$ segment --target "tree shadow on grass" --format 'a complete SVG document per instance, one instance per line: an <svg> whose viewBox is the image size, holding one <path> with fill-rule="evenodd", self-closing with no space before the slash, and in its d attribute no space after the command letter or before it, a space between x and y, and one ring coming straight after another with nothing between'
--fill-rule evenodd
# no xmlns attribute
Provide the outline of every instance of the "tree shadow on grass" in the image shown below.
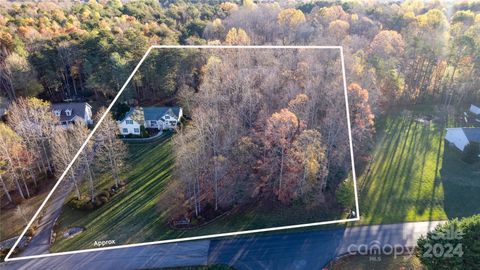
<svg viewBox="0 0 480 270"><path fill-rule="evenodd" d="M461 160L461 153L457 150L446 146L443 155L443 162L440 177L444 187L444 208L448 218L459 218L469 216L480 213L480 201L479 197L480 191L480 162L473 164L467 164Z"/></svg>

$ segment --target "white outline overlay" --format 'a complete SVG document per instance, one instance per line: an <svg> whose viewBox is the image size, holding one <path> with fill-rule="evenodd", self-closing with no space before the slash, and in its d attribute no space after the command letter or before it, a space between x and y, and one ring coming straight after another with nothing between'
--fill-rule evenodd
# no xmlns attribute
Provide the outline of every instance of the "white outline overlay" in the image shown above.
<svg viewBox="0 0 480 270"><path fill-rule="evenodd" d="M146 52L134 69L97 123L64 171L59 179L14 244L4 259L5 262L48 257L55 256L89 252L141 246L198 240L257 233L317 226L322 225L342 223L360 220L357 185L353 149L353 144L351 132L351 128L345 67L344 55L342 46L278 46L262 45L258 46L248 45L244 46L208 45L152 45ZM127 86L146 58L150 53L152 49L339 49L340 53L344 92L345 98L346 112L350 151L351 162L356 206L356 217L347 219L310 223L250 230L199 236L139 243L89 249L85 249L76 251L70 251L10 258L14 250L28 230L56 189L85 147L88 142Z"/></svg>

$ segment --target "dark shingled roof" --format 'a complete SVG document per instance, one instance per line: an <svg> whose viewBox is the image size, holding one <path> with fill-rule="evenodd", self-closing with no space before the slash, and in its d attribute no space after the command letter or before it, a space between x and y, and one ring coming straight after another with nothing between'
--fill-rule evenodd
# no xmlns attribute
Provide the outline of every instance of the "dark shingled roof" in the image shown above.
<svg viewBox="0 0 480 270"><path fill-rule="evenodd" d="M52 112L56 110L60 110L61 111L59 119L59 121L71 121L76 116L80 117L83 119L85 115L85 110L86 106L91 106L86 102L76 102L74 103L55 103L51 105L52 109ZM68 110L66 109L71 109L72 111L71 115L67 117L65 110Z"/></svg>
<svg viewBox="0 0 480 270"><path fill-rule="evenodd" d="M144 116L146 121L151 120L158 120L165 115L168 114L177 118L178 118L180 111L180 107L146 107L142 109L144 110Z"/></svg>
<svg viewBox="0 0 480 270"><path fill-rule="evenodd" d="M480 143L480 128L462 128L463 131L465 135L469 141L469 142L473 142Z"/></svg>

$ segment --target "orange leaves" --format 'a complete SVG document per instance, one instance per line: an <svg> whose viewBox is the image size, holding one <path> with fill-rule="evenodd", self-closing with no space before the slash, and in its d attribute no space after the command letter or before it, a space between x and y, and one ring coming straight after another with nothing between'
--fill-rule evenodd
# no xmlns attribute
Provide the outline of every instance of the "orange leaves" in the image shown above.
<svg viewBox="0 0 480 270"><path fill-rule="evenodd" d="M281 109L280 112L275 113L267 120L265 132L265 141L266 145L272 147L276 145L278 146L285 147L286 145L291 143L294 137L300 129L304 126L294 113L287 109Z"/></svg>

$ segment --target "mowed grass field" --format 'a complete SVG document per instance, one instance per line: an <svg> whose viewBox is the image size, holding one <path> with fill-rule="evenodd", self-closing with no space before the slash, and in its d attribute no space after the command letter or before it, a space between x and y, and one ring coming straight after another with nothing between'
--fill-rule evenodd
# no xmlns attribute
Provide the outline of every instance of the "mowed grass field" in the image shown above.
<svg viewBox="0 0 480 270"><path fill-rule="evenodd" d="M480 164L470 165L463 162L459 152L445 145L444 138L447 126L456 126L453 116L443 112L434 106L416 106L399 109L377 120L377 140L372 162L359 177L360 208L361 220L355 224L382 224L415 221L441 220L449 218L467 216L480 212L480 201L477 196L480 192ZM428 125L421 121L426 116L430 116L434 119Z"/></svg>
<svg viewBox="0 0 480 270"><path fill-rule="evenodd" d="M129 243L137 239L148 240L155 240L149 237L163 222L163 217L157 212L156 207L159 196L164 190L172 172L173 161L171 153L171 145L170 136L163 136L154 142L144 143L129 143L129 168L125 175L127 184L124 191L114 196L111 201L97 210L89 212L77 210L66 205L59 219L57 232L61 232L65 229L75 225L87 228L79 236L69 239L59 238L51 248L53 252L86 248L94 248L93 241L114 240L118 243Z"/></svg>

